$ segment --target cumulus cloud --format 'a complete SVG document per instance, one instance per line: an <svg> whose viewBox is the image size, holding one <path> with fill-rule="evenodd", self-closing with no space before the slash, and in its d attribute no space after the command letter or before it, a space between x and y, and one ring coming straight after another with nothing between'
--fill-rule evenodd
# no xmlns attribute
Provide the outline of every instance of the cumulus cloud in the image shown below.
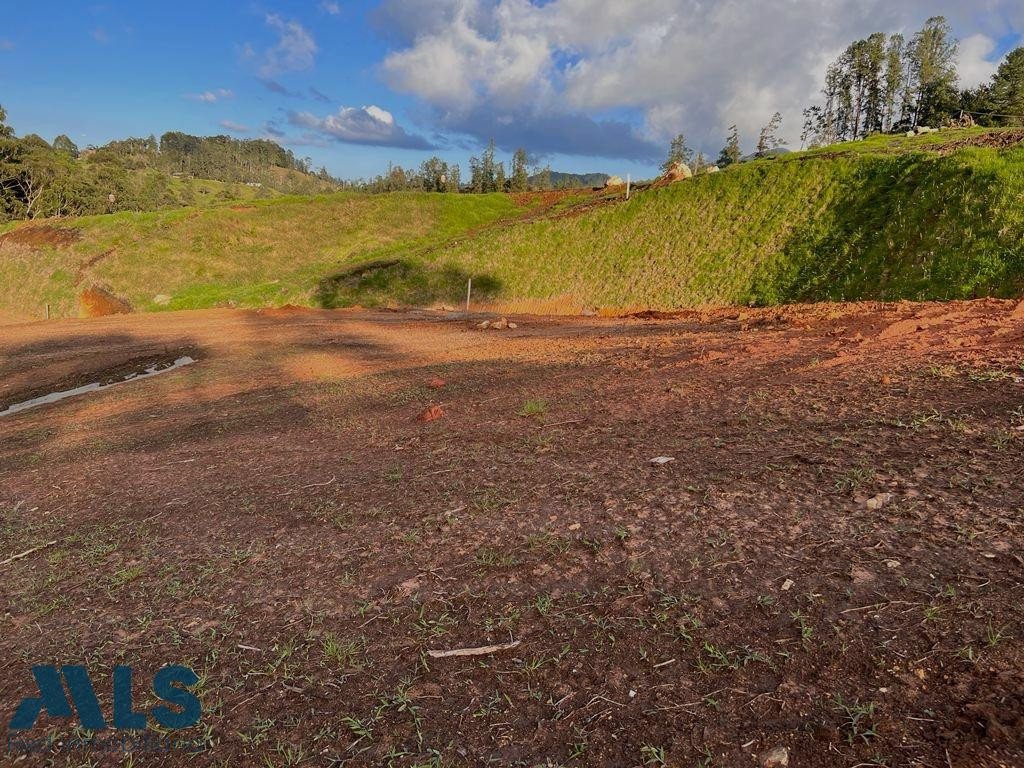
<svg viewBox="0 0 1024 768"><path fill-rule="evenodd" d="M339 15L341 11L340 3L329 0L322 0L319 5L321 12L334 16Z"/></svg>
<svg viewBox="0 0 1024 768"><path fill-rule="evenodd" d="M748 145L776 110L784 114L783 134L796 145L803 108L818 99L825 67L850 41L877 31L915 33L929 16L944 13L964 37L961 54L965 85L982 81L993 69L994 40L1021 31L1024 20L1019 0L985 0L985 12L956 0L772 0L754 4L748 0L550 0L544 4L521 0L384 0L374 19L393 45L380 67L389 86L421 99L440 128L461 131L479 141L506 136L505 148L527 143L527 136L547 137L547 151L569 151L575 154L635 157L681 130L708 152L720 148L729 125L736 122ZM609 148L609 134L620 140Z"/></svg>
<svg viewBox="0 0 1024 768"><path fill-rule="evenodd" d="M221 88L204 91L200 93L187 94L185 98L210 104L227 99L233 98L234 94L232 90Z"/></svg>
<svg viewBox="0 0 1024 768"><path fill-rule="evenodd" d="M308 141L316 137L320 137L343 143L423 150L434 149L433 145L421 136L409 133L399 126L390 112L374 105L360 107L342 107L335 113L322 118L307 112L293 112L289 114L289 123L305 130L304 139Z"/></svg>
<svg viewBox="0 0 1024 768"><path fill-rule="evenodd" d="M973 88L990 80L997 70L999 62L992 59L997 47L996 42L984 34L979 33L970 36L961 41L958 59L958 68L961 78L961 85L967 88Z"/></svg>
<svg viewBox="0 0 1024 768"><path fill-rule="evenodd" d="M312 35L299 21L287 20L276 14L270 13L265 18L266 24L277 33L277 42L259 54L249 42L245 44L242 51L242 58L257 60L260 76L264 78L270 78L287 72L308 70L313 67L318 47Z"/></svg>
<svg viewBox="0 0 1024 768"><path fill-rule="evenodd" d="M235 133L248 133L251 129L244 125L228 120L221 120L219 123L220 127Z"/></svg>

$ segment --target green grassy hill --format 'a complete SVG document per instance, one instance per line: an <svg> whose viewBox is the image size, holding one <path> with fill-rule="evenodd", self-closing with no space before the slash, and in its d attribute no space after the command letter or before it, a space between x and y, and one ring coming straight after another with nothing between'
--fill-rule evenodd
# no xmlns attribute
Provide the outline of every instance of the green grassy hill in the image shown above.
<svg viewBox="0 0 1024 768"><path fill-rule="evenodd" d="M640 191L633 199L483 233L437 256L466 270L491 276L507 297L557 300L567 309L586 305L665 308L711 303L735 304L854 299L948 299L978 296L1019 296L1024 288L1024 145L946 147L952 141L990 143L981 131L934 134L914 139L886 137L742 165L668 186Z"/></svg>
<svg viewBox="0 0 1024 768"><path fill-rule="evenodd" d="M523 197L398 193L383 195L341 193L315 197L285 197L148 213L128 213L49 221L48 226L73 229L80 239L63 245L23 236L36 223L0 226L0 310L39 317L48 301L55 316L76 314L78 292L92 283L105 286L141 310L294 304L317 306L460 303L467 277L472 276L476 298L574 313L585 306L664 309L710 303L736 304L849 299L948 299L981 296L1019 296L1024 290L1024 147L1019 134L978 130L927 135L913 139L886 137L746 164L674 184L638 190L628 203L620 191Z"/></svg>
<svg viewBox="0 0 1024 768"><path fill-rule="evenodd" d="M326 284L338 291L346 285L344 265L431 248L471 229L520 211L507 195L466 196L420 193L377 195L339 193L315 197L289 197L141 213L124 213L0 226L0 267L0 308L19 315L40 317L49 302L52 316L77 315L79 292L90 285L101 285L129 301L137 310L186 309L219 306L253 306L332 303L321 296ZM399 276L389 275L388 295L379 297L381 303L428 304L464 294L465 276L421 264ZM71 236L48 238L49 227L72 231ZM373 275L365 271L360 277L363 282Z"/></svg>

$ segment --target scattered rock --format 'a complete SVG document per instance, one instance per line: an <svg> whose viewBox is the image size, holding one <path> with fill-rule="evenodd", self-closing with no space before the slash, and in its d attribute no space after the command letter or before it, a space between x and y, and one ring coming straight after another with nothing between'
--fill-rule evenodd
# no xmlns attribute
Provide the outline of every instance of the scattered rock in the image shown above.
<svg viewBox="0 0 1024 768"><path fill-rule="evenodd" d="M443 408L439 405L435 404L426 409L417 416L417 420L421 422L429 422L437 420L444 416Z"/></svg>
<svg viewBox="0 0 1024 768"><path fill-rule="evenodd" d="M582 316L587 317L593 317L597 315L597 311L591 308L584 308L581 313ZM1021 304L1024 306L1024 303Z"/></svg>
<svg viewBox="0 0 1024 768"><path fill-rule="evenodd" d="M619 186L623 186L625 183L622 178L616 175L613 175L608 178L605 183L605 188L615 187Z"/></svg>
<svg viewBox="0 0 1024 768"><path fill-rule="evenodd" d="M792 579L787 578L781 586L781 591L786 591L790 590L794 585L795 587L795 583Z"/></svg>
<svg viewBox="0 0 1024 768"><path fill-rule="evenodd" d="M901 565L900 561L894 559L890 559L885 561L887 568L892 569L898 569Z"/></svg>
<svg viewBox="0 0 1024 768"><path fill-rule="evenodd" d="M153 303L162 306L167 306L171 302L172 298L171 296L164 294L159 294L153 297Z"/></svg>
<svg viewBox="0 0 1024 768"><path fill-rule="evenodd" d="M892 493L880 493L864 502L869 510L878 510L890 503L894 497Z"/></svg>
<svg viewBox="0 0 1024 768"><path fill-rule="evenodd" d="M687 164L680 162L676 162L668 169L662 177L662 179L672 182L692 178L694 174L692 170Z"/></svg>
<svg viewBox="0 0 1024 768"><path fill-rule="evenodd" d="M478 324L477 328L484 329L495 329L499 330L510 329L514 329L518 328L518 323L510 322L507 318L503 317L497 320L486 320Z"/></svg>
<svg viewBox="0 0 1024 768"><path fill-rule="evenodd" d="M1024 320L1024 301L1021 301L1015 308L1011 313L1010 317L1013 319L1019 319Z"/></svg>
<svg viewBox="0 0 1024 768"><path fill-rule="evenodd" d="M435 377L430 379L427 383L428 388L433 389L440 389L446 386L445 380L439 377Z"/></svg>
<svg viewBox="0 0 1024 768"><path fill-rule="evenodd" d="M705 168L704 172L709 174L716 173L720 172L720 167L717 165L712 165Z"/></svg>
<svg viewBox="0 0 1024 768"><path fill-rule="evenodd" d="M649 461L653 465L659 466L667 464L676 460L674 457L662 456L657 457L653 458Z"/></svg>
<svg viewBox="0 0 1024 768"><path fill-rule="evenodd" d="M789 765L789 753L786 747L779 745L761 755L760 760L760 765L764 768L784 768Z"/></svg>

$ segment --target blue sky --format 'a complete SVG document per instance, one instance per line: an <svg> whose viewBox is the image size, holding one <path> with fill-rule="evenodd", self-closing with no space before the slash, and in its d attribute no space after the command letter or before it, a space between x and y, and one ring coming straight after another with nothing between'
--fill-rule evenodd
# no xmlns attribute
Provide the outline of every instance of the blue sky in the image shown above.
<svg viewBox="0 0 1024 768"><path fill-rule="evenodd" d="M354 178L378 174L391 161L412 166L434 153L461 165L492 135L507 155L519 144L554 169L651 175L668 137L684 130L694 146L716 153L731 122L738 123L748 145L774 110L783 111L788 136L799 134L799 110L816 97L824 64L851 40L876 30L913 32L931 13L946 12L962 42L961 67L967 86L987 78L1006 51L1022 42L1024 4L1016 0L988 0L983 12L959 2L860 0L856 2L812 0L701 3L696 0L558 0L318 0L223 3L182 0L176 3L120 2L18 3L8 8L0 32L0 98L17 133L68 134L81 146L175 130L199 134L228 133L240 137L271 136L339 176Z"/></svg>

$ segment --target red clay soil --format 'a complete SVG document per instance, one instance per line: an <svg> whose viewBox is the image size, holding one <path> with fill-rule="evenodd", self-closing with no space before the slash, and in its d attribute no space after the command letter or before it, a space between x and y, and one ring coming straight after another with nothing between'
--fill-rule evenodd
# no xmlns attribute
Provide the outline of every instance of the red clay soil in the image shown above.
<svg viewBox="0 0 1024 768"><path fill-rule="evenodd" d="M1024 766L1024 323L1011 302L981 301L946 305L877 304L692 312L658 320L516 317L516 330L477 331L479 320L429 313L206 311L5 326L0 337L0 409L44 388L98 380L113 370L189 350L195 366L0 418L0 739L8 743L7 720L23 697L36 696L33 663L85 664L109 719L113 664L134 667L136 711L157 704L146 683L164 664L183 663L200 673L201 722L178 734L205 746L201 754L136 753L133 765L346 766L756 766L770 749L785 748L790 766ZM67 752L77 721L43 715L29 736L59 735L49 755L6 753L11 765L128 765L110 757ZM428 652L517 643L483 655L434 658ZM415 416L437 404L444 418L422 423Z"/></svg>
<svg viewBox="0 0 1024 768"><path fill-rule="evenodd" d="M93 285L79 293L79 316L85 318L92 318L120 314L127 314L133 311L131 304L126 300L117 296L107 289L101 286Z"/></svg>
<svg viewBox="0 0 1024 768"><path fill-rule="evenodd" d="M39 247L43 246L64 247L72 244L79 240L81 235L78 229L57 227L50 225L31 225L20 227L0 235L0 244L7 242Z"/></svg>

